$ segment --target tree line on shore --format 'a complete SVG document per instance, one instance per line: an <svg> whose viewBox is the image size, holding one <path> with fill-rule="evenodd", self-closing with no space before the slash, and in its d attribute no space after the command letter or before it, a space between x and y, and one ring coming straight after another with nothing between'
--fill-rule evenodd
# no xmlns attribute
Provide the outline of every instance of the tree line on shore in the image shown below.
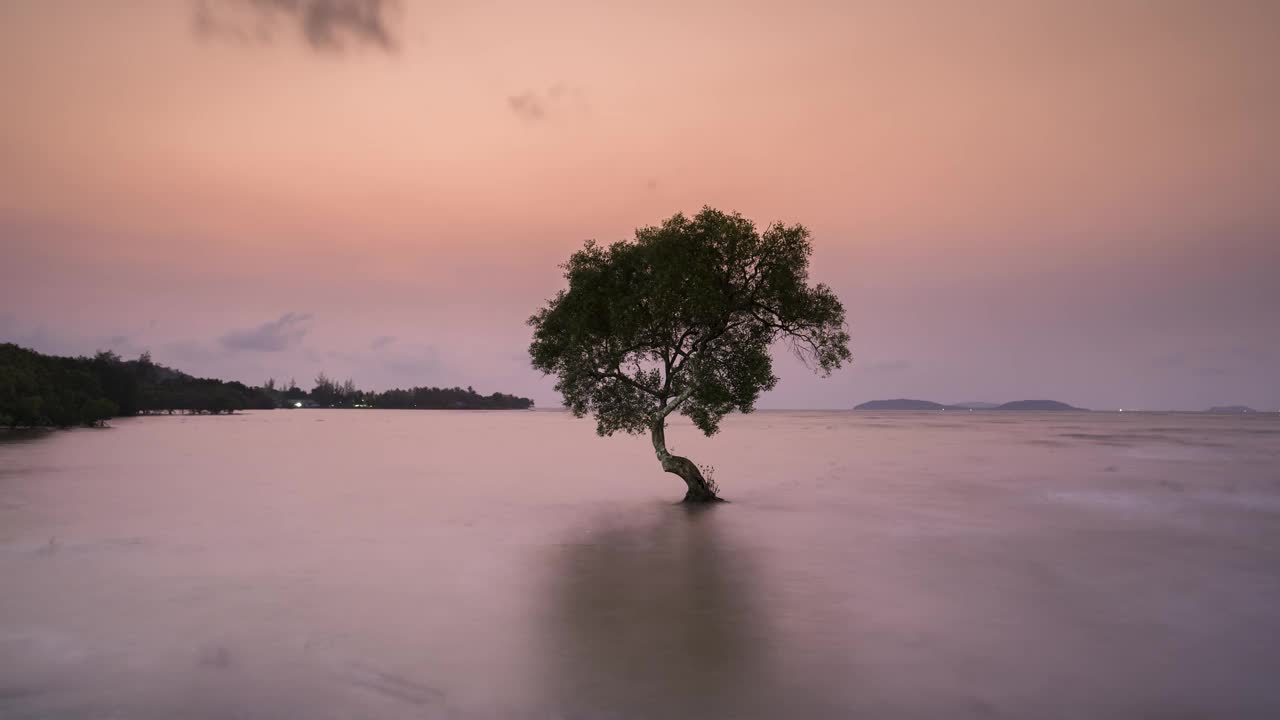
<svg viewBox="0 0 1280 720"><path fill-rule="evenodd" d="M262 386L248 386L240 382L198 378L154 362L148 353L129 361L107 350L90 357L65 357L45 355L8 342L0 345L0 427L62 427L102 425L108 418L146 414L226 414L240 410L291 407L446 409L528 409L534 404L530 399L499 393L483 396L471 389L422 387L374 392L359 391L351 380L336 384L322 373L309 393L292 382L281 388L272 379Z"/></svg>
<svg viewBox="0 0 1280 720"><path fill-rule="evenodd" d="M498 392L486 396L478 393L471 387L464 388L412 387L408 389L392 389L380 392L359 390L351 378L339 383L320 373L310 393L304 392L291 380L288 386L281 391L272 379L264 388L269 392L278 393L283 399L282 405L301 402L306 406L338 408L424 409L530 409L535 404L531 399Z"/></svg>

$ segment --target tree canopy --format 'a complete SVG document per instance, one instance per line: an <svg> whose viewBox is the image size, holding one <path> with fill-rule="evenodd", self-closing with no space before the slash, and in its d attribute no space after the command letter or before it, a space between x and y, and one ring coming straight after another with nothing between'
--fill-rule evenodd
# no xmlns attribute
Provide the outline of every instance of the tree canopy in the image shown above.
<svg viewBox="0 0 1280 720"><path fill-rule="evenodd" d="M761 393L776 386L770 347L780 341L817 372L825 376L851 358L843 305L826 284L809 285L810 233L802 226L776 223L761 232L745 217L706 208L691 218L678 213L657 226L637 229L634 239L602 246L590 240L563 265L568 285L528 320L535 331L530 351L534 367L557 378L556 387L575 416L594 415L599 435L652 432L660 460L659 437L666 417L675 411L687 416L708 436L718 431L721 419L730 411L751 412Z"/></svg>

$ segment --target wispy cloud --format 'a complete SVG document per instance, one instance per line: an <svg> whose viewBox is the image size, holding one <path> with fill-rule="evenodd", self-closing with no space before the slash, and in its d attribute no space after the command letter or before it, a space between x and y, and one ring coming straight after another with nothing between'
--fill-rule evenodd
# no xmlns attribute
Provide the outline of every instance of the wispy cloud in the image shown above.
<svg viewBox="0 0 1280 720"><path fill-rule="evenodd" d="M563 111L586 112L586 104L581 90L563 83L556 83L543 92L531 90L506 97L508 106L512 113L527 123L537 123Z"/></svg>
<svg viewBox="0 0 1280 720"><path fill-rule="evenodd" d="M224 349L236 351L279 352L295 347L311 329L312 315L289 312L275 320L267 322L252 328L233 330L218 338L219 343Z"/></svg>
<svg viewBox="0 0 1280 720"><path fill-rule="evenodd" d="M194 4L194 28L198 36L241 45L266 45L274 43L281 34L281 28L300 34L306 45L316 52L340 53L352 46L365 46L389 53L396 52L397 44L392 27L398 15L399 3L394 0L196 0Z"/></svg>
<svg viewBox="0 0 1280 720"><path fill-rule="evenodd" d="M521 94L508 97L508 104L512 112L526 121L535 122L543 119L546 114L545 105L539 96L531 92L526 92Z"/></svg>
<svg viewBox="0 0 1280 720"><path fill-rule="evenodd" d="M369 345L370 350L380 350L387 347L396 341L396 337L388 335L383 335L374 338Z"/></svg>

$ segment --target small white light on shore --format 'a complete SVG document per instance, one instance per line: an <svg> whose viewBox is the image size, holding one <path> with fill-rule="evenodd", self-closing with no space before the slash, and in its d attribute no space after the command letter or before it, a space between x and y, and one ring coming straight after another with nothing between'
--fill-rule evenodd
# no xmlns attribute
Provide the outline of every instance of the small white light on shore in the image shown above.
<svg viewBox="0 0 1280 720"><path fill-rule="evenodd" d="M294 407L297 408L301 408L304 404L300 401L298 401L294 403Z"/></svg>

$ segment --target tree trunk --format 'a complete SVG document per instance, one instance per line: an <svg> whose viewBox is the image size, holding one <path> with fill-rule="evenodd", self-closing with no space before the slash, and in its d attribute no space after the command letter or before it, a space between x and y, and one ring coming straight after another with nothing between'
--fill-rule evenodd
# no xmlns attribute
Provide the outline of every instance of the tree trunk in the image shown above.
<svg viewBox="0 0 1280 720"><path fill-rule="evenodd" d="M672 455L665 446L665 416L657 418L652 426L651 435L655 453L665 472L675 474L685 481L687 489L683 502L690 503L722 502L703 476L696 464L684 457Z"/></svg>

